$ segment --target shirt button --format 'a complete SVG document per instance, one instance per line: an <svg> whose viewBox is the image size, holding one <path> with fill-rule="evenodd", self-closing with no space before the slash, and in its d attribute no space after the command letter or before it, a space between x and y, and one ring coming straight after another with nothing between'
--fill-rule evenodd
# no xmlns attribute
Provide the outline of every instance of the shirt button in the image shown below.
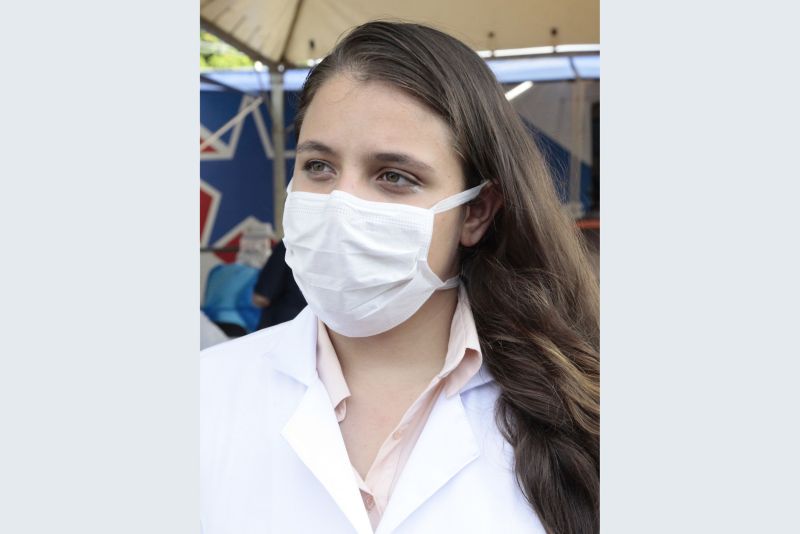
<svg viewBox="0 0 800 534"><path fill-rule="evenodd" d="M370 495L367 494L363 496L363 500L365 505L368 510L371 510L374 506L374 498Z"/></svg>

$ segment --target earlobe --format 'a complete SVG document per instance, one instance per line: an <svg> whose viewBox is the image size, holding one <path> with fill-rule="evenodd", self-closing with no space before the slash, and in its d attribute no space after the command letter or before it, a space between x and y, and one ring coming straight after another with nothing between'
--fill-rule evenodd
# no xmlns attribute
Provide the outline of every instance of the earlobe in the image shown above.
<svg viewBox="0 0 800 534"><path fill-rule="evenodd" d="M465 247L471 247L476 245L484 235L488 229L497 212L503 204L502 197L497 190L494 184L490 183L484 189L479 196L471 203L467 205L467 211L462 229L461 241L461 245Z"/></svg>

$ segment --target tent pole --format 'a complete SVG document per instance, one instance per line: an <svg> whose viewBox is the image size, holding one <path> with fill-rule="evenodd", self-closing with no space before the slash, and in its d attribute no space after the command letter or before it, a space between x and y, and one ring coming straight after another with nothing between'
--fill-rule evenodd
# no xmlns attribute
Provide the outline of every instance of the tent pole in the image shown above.
<svg viewBox="0 0 800 534"><path fill-rule="evenodd" d="M283 229L282 225L283 211L286 193L286 165L285 142L284 113L284 102L283 69L270 69L271 104L270 109L274 147L273 172L274 226L277 239L283 239Z"/></svg>
<svg viewBox="0 0 800 534"><path fill-rule="evenodd" d="M582 161L581 156L584 151L584 134L585 110L584 106L585 96L585 82L581 77L574 64L574 60L570 56L570 64L575 77L571 89L571 126L572 146L570 150L570 158L569 195L568 208L574 218L581 218L584 214L584 209L581 200L581 179Z"/></svg>

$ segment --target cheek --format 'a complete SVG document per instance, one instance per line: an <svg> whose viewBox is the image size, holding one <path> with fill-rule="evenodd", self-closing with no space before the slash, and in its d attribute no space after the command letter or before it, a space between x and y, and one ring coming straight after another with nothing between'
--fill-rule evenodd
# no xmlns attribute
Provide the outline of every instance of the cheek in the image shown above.
<svg viewBox="0 0 800 534"><path fill-rule="evenodd" d="M428 263L432 269L442 281L458 274L458 247L460 240L462 222L463 206L435 216L432 240L428 256Z"/></svg>

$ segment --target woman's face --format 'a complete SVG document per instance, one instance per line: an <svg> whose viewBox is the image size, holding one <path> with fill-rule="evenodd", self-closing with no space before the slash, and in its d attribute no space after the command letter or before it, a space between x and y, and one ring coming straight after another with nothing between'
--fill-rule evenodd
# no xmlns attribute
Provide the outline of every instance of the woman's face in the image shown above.
<svg viewBox="0 0 800 534"><path fill-rule="evenodd" d="M366 200L399 203L428 208L440 200L464 190L465 182L460 161L453 147L449 128L442 119L416 100L390 85L380 82L360 82L346 75L336 75L321 86L307 109L299 136L292 185L294 191L325 193L340 190ZM461 206L435 216L433 235L428 260L430 267L443 281L457 274L457 253L466 208Z"/></svg>

